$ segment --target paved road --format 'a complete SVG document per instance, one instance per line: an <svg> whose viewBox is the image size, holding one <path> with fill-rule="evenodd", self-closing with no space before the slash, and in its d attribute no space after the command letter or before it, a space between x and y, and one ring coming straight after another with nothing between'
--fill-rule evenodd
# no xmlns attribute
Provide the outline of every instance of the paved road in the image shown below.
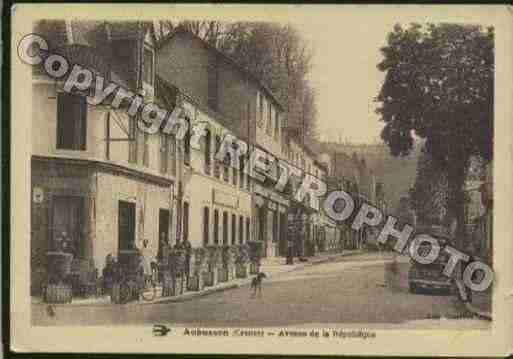
<svg viewBox="0 0 513 359"><path fill-rule="evenodd" d="M431 294L410 294L406 289L393 287L384 279L388 277L385 263L390 260L378 254L366 254L348 257L336 262L322 264L279 275L264 282L263 297L251 298L248 287L233 289L185 302L148 305L133 305L94 307L55 307L55 318L48 317L43 305L32 305L34 324L46 325L59 324L76 324L87 325L173 323L177 325L204 326L298 326L316 323L323 323L336 325L352 323L398 323L429 318L456 317L461 310L455 297L449 295Z"/></svg>

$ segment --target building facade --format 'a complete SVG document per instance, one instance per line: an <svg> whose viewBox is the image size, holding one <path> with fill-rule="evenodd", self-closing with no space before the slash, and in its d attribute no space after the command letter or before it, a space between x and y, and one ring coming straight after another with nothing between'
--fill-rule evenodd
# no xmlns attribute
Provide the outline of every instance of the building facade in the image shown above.
<svg viewBox="0 0 513 359"><path fill-rule="evenodd" d="M236 137L246 142L249 146L249 153L256 148L277 158L281 158L281 125L282 107L267 88L261 82L246 71L240 68L237 64L201 39L186 30L177 29L163 40L159 48L157 62L157 71L159 75L193 99L197 105L206 108L219 115L226 128L231 130ZM268 181L262 182L248 180L251 199L251 238L263 242L263 256L271 257L280 255L280 244L284 239L288 199L281 193L275 191L272 183Z"/></svg>
<svg viewBox="0 0 513 359"><path fill-rule="evenodd" d="M101 273L108 255L128 264L144 241L152 258L158 257L163 238L167 241L174 237L173 224L176 220L176 181L180 159L176 152L177 144L166 135L147 136L137 129L136 117L129 117L122 105L114 110L108 104L95 106L87 104L87 93L74 92L68 93L62 90L63 84L50 79L40 68L33 74L32 157L32 227L31 250L32 291L38 293L41 289L41 284L48 280L49 272L48 258L60 250L64 240L69 241L73 258L71 272L76 273L78 286L85 285ZM43 21L36 25L35 32L46 37L51 50L64 55L69 62L96 69L106 79L114 80L135 93L143 94L148 101L155 100L155 46L150 25L138 22L125 22L121 23L64 21Z"/></svg>

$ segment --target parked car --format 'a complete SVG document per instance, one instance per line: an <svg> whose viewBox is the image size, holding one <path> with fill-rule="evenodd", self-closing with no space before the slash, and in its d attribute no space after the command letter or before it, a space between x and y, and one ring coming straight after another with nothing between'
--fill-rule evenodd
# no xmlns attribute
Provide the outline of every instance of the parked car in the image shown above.
<svg viewBox="0 0 513 359"><path fill-rule="evenodd" d="M450 255L446 252L443 249L449 240L448 236L445 232L438 230L430 230L428 233L437 239L441 248L439 255L433 263L429 264L423 264L416 262L412 258L408 276L409 288L410 292L415 293L421 290L433 290L454 291L454 284L451 278L443 274L443 270L449 259ZM431 249L429 244L421 245L418 251L420 255L427 254L430 249Z"/></svg>

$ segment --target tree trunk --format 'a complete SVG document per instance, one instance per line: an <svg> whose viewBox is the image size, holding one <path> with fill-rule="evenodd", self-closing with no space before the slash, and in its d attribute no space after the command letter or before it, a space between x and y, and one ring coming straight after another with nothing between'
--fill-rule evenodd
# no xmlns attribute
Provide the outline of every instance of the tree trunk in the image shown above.
<svg viewBox="0 0 513 359"><path fill-rule="evenodd" d="M456 219L457 225L455 235L455 245L457 249L464 252L466 246L464 235L465 237L465 229L464 225L465 221L465 204L466 198L464 189L466 177L468 159L458 159L448 171L448 182L450 191L449 198L449 208L450 214L449 218L452 217Z"/></svg>

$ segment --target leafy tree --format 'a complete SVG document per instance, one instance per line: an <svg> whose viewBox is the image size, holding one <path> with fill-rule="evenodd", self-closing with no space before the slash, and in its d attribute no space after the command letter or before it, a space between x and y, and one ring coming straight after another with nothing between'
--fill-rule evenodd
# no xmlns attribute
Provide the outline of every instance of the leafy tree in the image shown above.
<svg viewBox="0 0 513 359"><path fill-rule="evenodd" d="M410 192L410 196L413 206L418 217L419 223L423 225L438 224L442 224L447 213L448 205L448 183L446 174L438 170L437 165L427 153L423 150L417 166L417 171L414 185ZM434 176L435 172L438 175Z"/></svg>
<svg viewBox="0 0 513 359"><path fill-rule="evenodd" d="M465 198L463 189L471 157L478 156L487 161L492 160L493 142L494 40L493 27L485 30L478 26L451 24L426 25L412 24L406 29L397 24L388 36L387 45L381 49L384 58L377 68L387 74L377 99L380 104L377 111L385 125L381 135L394 156L405 156L411 151L415 135L425 139L426 153L430 155L439 171L447 175L449 190L448 206L450 215L458 222L457 243L462 246ZM432 177L439 173L431 173Z"/></svg>

